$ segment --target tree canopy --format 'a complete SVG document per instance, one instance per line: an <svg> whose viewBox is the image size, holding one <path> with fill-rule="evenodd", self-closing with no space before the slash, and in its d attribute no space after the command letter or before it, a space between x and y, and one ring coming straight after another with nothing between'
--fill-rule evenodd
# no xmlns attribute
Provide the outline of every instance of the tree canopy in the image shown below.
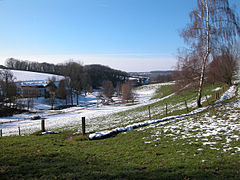
<svg viewBox="0 0 240 180"><path fill-rule="evenodd" d="M119 82L125 82L128 78L128 73L123 71L113 69L109 67L97 64L83 66L82 64L74 61L69 61L65 63L61 64L57 64L41 63L29 61L24 61L12 58L8 58L5 63L7 68L17 70L21 70L46 73L61 75L71 77L74 88L77 89L89 89L89 87L97 88L101 86L104 80L108 80L112 82L114 86L115 88L117 84Z"/></svg>
<svg viewBox="0 0 240 180"><path fill-rule="evenodd" d="M197 99L197 103L198 107L201 107L201 97L202 91L205 75L207 61L209 60L210 55L212 56L218 53L222 46L226 47L233 42L237 35L240 35L239 19L237 15L231 7L228 0L197 0L197 8L193 10L190 14L190 22L184 30L180 34L188 45L191 50L198 56L201 63L201 71L199 81L199 90Z"/></svg>

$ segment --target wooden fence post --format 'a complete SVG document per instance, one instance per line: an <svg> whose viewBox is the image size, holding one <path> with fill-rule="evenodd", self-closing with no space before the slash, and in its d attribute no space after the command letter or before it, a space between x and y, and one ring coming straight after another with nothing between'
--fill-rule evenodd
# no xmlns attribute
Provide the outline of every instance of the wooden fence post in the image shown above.
<svg viewBox="0 0 240 180"><path fill-rule="evenodd" d="M19 135L20 137L21 135L21 133L20 126L18 127Z"/></svg>
<svg viewBox="0 0 240 180"><path fill-rule="evenodd" d="M86 123L85 125L85 117L82 117L82 133L84 136L86 132L84 131L86 130L85 127Z"/></svg>
<svg viewBox="0 0 240 180"><path fill-rule="evenodd" d="M148 106L149 115L149 119L151 119L151 115L150 106Z"/></svg>
<svg viewBox="0 0 240 180"><path fill-rule="evenodd" d="M0 131L1 138L3 134L2 133L2 128Z"/></svg>
<svg viewBox="0 0 240 180"><path fill-rule="evenodd" d="M168 107L166 102L166 117L168 114Z"/></svg>
<svg viewBox="0 0 240 180"><path fill-rule="evenodd" d="M185 104L187 112L189 112L188 106L187 105L187 101L185 99Z"/></svg>
<svg viewBox="0 0 240 180"><path fill-rule="evenodd" d="M41 122L41 128L42 132L45 132L45 120L42 119Z"/></svg>

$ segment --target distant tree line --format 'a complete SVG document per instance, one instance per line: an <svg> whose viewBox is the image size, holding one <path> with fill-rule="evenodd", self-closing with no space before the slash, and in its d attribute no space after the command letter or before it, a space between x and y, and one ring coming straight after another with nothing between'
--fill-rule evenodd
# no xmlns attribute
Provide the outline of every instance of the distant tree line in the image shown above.
<svg viewBox="0 0 240 180"><path fill-rule="evenodd" d="M0 69L7 69L5 66L1 65L0 64Z"/></svg>
<svg viewBox="0 0 240 180"><path fill-rule="evenodd" d="M155 77L150 79L150 82L153 83L162 83L169 82L174 80L173 77L173 76L174 75L170 74L163 75L160 74Z"/></svg>
<svg viewBox="0 0 240 180"><path fill-rule="evenodd" d="M106 66L100 65L94 64L96 65L88 65L84 66L84 71L88 74L94 88L101 86L102 86L103 81L107 81L108 80L112 82L114 87L116 87L118 82L122 82L121 83L125 82L128 78L128 73L119 70L115 70L110 68Z"/></svg>
<svg viewBox="0 0 240 180"><path fill-rule="evenodd" d="M48 73L60 75L66 77L58 82L57 82L55 77L49 79L47 87L48 91L45 92L45 98L49 98L49 103L53 108L56 98L65 99L67 105L69 104L74 105L74 98L76 101L76 105L78 105L78 99L82 92L86 95L86 93L91 93L94 88L99 88L104 86L104 91L105 97L111 98L114 92L114 88L116 88L117 84L122 84L128 80L128 73L121 71L112 69L106 66L100 65L90 65L84 66L80 63L72 61L69 61L65 63L56 65L47 63L42 63L27 61L23 61L12 58L6 59L6 67L2 66L0 73L0 109L9 108L14 108L13 106L17 105L21 98L25 98L26 102L24 106L28 107L28 109L32 106L34 97L38 97L38 93L37 88L34 92L34 88L23 91L23 94L18 94L16 85L14 81L15 79L13 75L9 69L14 70L19 70L37 72ZM20 101L19 104L23 104Z"/></svg>
<svg viewBox="0 0 240 180"><path fill-rule="evenodd" d="M94 65L88 65L84 66L79 63L72 61L67 62L62 64L57 64L41 63L28 61L24 61L12 58L8 58L5 63L7 68L9 69L18 70L30 71L35 72L47 73L59 75L68 76L70 77L74 86L81 86L81 88L77 90L79 91L84 86L95 88L102 86L103 81L104 81L108 80L112 82L114 87L116 87L117 83L120 82L125 82L128 78L128 73L118 70L116 70L106 66L96 64Z"/></svg>
<svg viewBox="0 0 240 180"><path fill-rule="evenodd" d="M19 70L28 71L37 72L48 73L52 74L61 75L61 65L57 65L48 63L43 63L28 61L19 60L14 58L10 58L6 60L5 64L8 69Z"/></svg>

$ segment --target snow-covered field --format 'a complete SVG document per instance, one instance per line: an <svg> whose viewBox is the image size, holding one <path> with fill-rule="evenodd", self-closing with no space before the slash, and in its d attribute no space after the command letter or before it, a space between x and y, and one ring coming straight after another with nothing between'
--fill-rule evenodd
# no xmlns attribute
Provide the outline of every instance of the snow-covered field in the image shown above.
<svg viewBox="0 0 240 180"><path fill-rule="evenodd" d="M106 129L114 127L114 125L124 123L124 118L122 121L118 120L111 119L110 116L115 113L124 111L159 101L159 99L151 100L150 99L154 94L156 89L164 85L168 85L170 83L159 84L144 86L135 92L137 95L138 104L136 105L128 106L119 104L115 105L110 105L106 106L93 104L94 105L74 107L66 109L60 110L50 110L38 111L34 114L28 113L21 114L10 117L0 118L0 123L5 123L0 125L0 129L3 129L3 136L14 135L18 135L18 127L20 127L22 134L29 134L34 132L40 130L41 123L40 120L30 120L31 117L36 116L40 116L45 119L46 127L47 130L66 129L77 129L81 127L81 118L86 116L87 130L89 132L94 131L102 129ZM97 100L94 95L89 95L81 100L88 104L92 104L89 102L96 102ZM38 107L45 108L42 106L49 106L45 103L41 104L41 101L45 100L40 98L35 104L37 108ZM110 117L100 122L97 117L104 117L108 116Z"/></svg>
<svg viewBox="0 0 240 180"><path fill-rule="evenodd" d="M49 79L50 78L54 77L58 80L63 78L63 76L56 75L44 73L40 73L27 71L14 70L10 70L15 78L15 81L34 81L32 80L37 81L45 81Z"/></svg>
<svg viewBox="0 0 240 180"><path fill-rule="evenodd" d="M145 143L154 144L161 141L161 135L168 136L174 141L179 140L184 140L184 144L188 144L192 145L200 143L204 146L206 146L211 149L224 152L230 151L232 155L240 152L240 147L239 143L240 135L239 131L240 127L240 102L238 99L237 101L229 103L223 106L219 105L214 107L207 112L201 115L190 116L186 117L181 117L168 122L150 126L139 129L137 130L144 130L149 129L151 135L143 138ZM220 99L218 103L226 98L230 98L234 96L236 90L233 85ZM198 148L197 151L202 151L204 148Z"/></svg>
<svg viewBox="0 0 240 180"><path fill-rule="evenodd" d="M165 117L161 119L153 120L148 120L143 122L137 123L132 124L125 127L117 128L110 130L103 131L90 134L89 137L91 139L96 139L104 137L109 135L115 133L132 130L133 129L141 127L144 127L148 125L153 125L149 127L156 127L177 121L184 118L184 119L189 116L192 115L194 115L204 111L205 110L209 108L211 108L211 106L206 106L208 107L204 107L196 109L186 114L182 114L174 116ZM216 101L216 103L220 103L215 105L218 106L219 106L222 101L233 98L235 96L237 88L235 87L237 86L232 86L226 91L218 101ZM149 128L148 126L147 128ZM160 124L157 124L158 123ZM158 125L155 125L156 124Z"/></svg>
<svg viewBox="0 0 240 180"><path fill-rule="evenodd" d="M172 117L169 117L157 120L144 121L140 123L135 123L143 120L143 117L148 117L148 109L137 112L130 110L162 101L173 96L174 93L160 99L151 99L154 95L156 90L160 87L165 85L169 85L169 82L164 84L158 84L143 86L135 91L138 103L130 106L121 104L103 105L96 105L97 101L96 94L87 95L86 97L81 97L80 100L81 106L60 110L45 110L50 108L45 101L44 97L35 102L35 107L38 109L46 109L42 111L37 110L35 114L27 113L16 115L12 117L0 118L0 129L2 129L4 136L14 135L18 135L18 127L21 127L21 134L30 134L40 130L41 122L40 120L31 120L31 117L36 116L40 116L45 119L46 127L47 130L55 131L61 129L73 129L77 132L81 127L81 121L82 117L86 117L86 124L87 132L97 132L90 135L93 138L107 135L115 131L123 131L130 130L136 127L140 127L151 124L151 126L144 127L139 130L153 127L157 127L153 129L158 129L161 125L167 125L163 127L170 127L166 124L173 124L181 122L187 123L192 119L188 117L190 114L194 114L208 108L198 109L190 113ZM225 99L235 96L236 87L232 86L220 99L217 103L221 103ZM151 114L153 115L165 112L164 107L151 107ZM186 109L184 102L175 104L169 105L169 109ZM190 99L188 103L188 107L196 108L195 99ZM220 88L212 90L217 92ZM126 114L122 115L119 115L120 112ZM192 127L188 124L183 124L182 126L186 125ZM101 131L107 129L111 129L113 130ZM157 132L152 136L156 136ZM178 132L179 128L176 132Z"/></svg>

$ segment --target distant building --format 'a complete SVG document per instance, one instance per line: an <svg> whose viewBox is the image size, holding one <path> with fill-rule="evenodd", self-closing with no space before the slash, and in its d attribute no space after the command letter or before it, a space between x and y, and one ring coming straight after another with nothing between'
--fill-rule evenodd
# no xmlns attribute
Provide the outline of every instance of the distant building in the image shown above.
<svg viewBox="0 0 240 180"><path fill-rule="evenodd" d="M129 79L128 79L132 84L132 85L136 87L136 86L147 85L149 82L149 78L148 77L144 77L138 76L140 77L137 76L133 76L135 77L129 77Z"/></svg>
<svg viewBox="0 0 240 180"><path fill-rule="evenodd" d="M158 76L159 75L168 75L174 73L174 72L173 70L169 70L167 71L158 71L142 72L129 72L130 77L143 77L154 78Z"/></svg>
<svg viewBox="0 0 240 180"><path fill-rule="evenodd" d="M25 98L34 97L47 97L49 92L48 85L48 81L44 80L33 80L31 81L20 81L16 82L17 86L17 91L19 95ZM57 81L54 83L56 87L58 87L59 81Z"/></svg>

